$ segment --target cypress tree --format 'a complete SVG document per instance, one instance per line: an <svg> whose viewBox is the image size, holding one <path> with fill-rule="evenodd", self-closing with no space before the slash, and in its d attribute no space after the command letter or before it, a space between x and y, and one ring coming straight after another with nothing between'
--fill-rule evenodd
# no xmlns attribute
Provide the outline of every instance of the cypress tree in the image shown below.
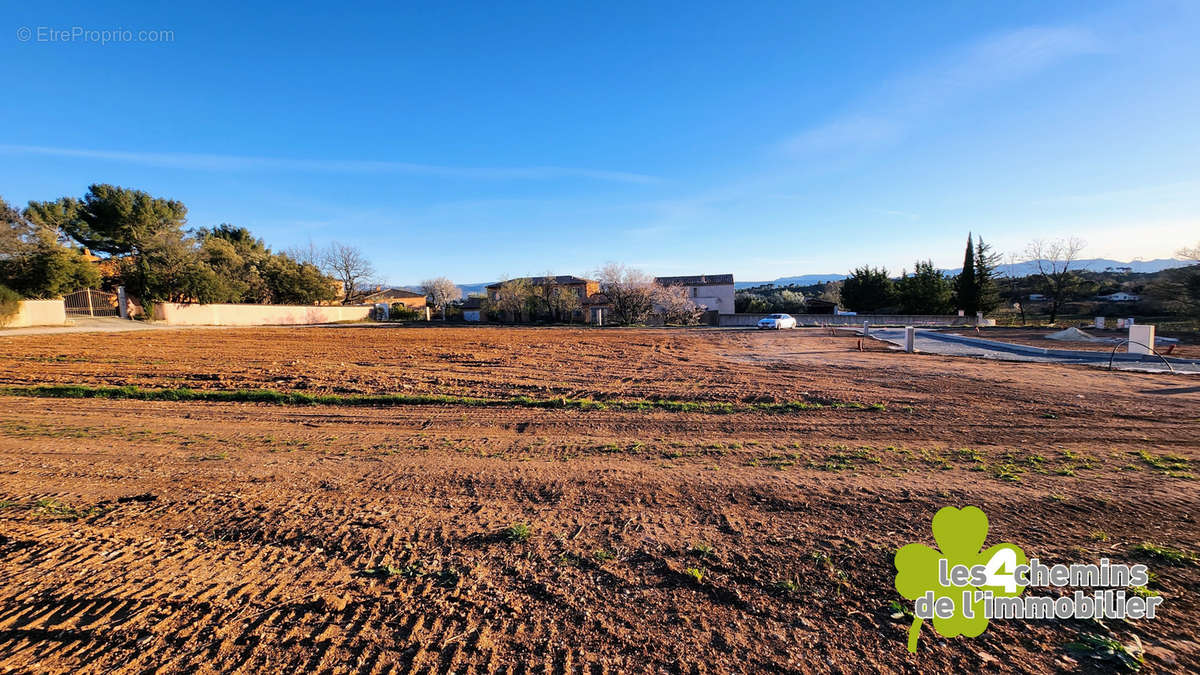
<svg viewBox="0 0 1200 675"><path fill-rule="evenodd" d="M955 291L958 308L964 310L965 315L972 316L979 310L979 286L975 268L976 254L972 239L972 234L969 232L967 241L963 265L962 269L955 282Z"/></svg>

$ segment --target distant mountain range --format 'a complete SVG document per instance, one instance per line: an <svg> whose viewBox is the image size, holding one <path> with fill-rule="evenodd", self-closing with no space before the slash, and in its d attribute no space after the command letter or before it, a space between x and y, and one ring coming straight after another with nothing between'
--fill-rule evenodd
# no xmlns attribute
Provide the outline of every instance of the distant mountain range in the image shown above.
<svg viewBox="0 0 1200 675"><path fill-rule="evenodd" d="M1072 264L1072 269L1099 272L1120 268L1129 268L1132 273L1155 273L1168 269L1196 264L1189 261L1172 258L1125 262L1109 259L1096 258L1079 260ZM772 281L761 281L735 282L735 288L741 289L770 284L777 286L797 285L804 286L825 282L843 280L849 276L845 274L809 274L799 276L779 278ZM1012 275L1018 277L1028 276L1038 272L1037 261L1027 261L1011 265L1002 264L997 271L1002 276ZM960 268L942 270L948 276L954 276L960 273ZM898 273L898 269L891 272Z"/></svg>
<svg viewBox="0 0 1200 675"><path fill-rule="evenodd" d="M1156 273L1168 269L1187 266L1195 263L1174 258L1124 262L1110 259L1103 259L1097 258L1080 260L1072 264L1072 269L1100 272L1122 268L1127 268L1134 273ZM1010 275L1018 277L1027 276L1038 272L1037 262L1032 261L1013 264L1010 271L1010 266L1003 264L999 265L998 273L1006 276ZM956 275L960 272L962 268L957 268L946 272Z"/></svg>
<svg viewBox="0 0 1200 675"><path fill-rule="evenodd" d="M486 286L493 282L482 282L484 283L466 284L456 284L462 290L464 298L473 295L485 295L485 290ZM402 289L418 293L422 292L422 288L418 285L410 285L408 286L400 286Z"/></svg>
<svg viewBox="0 0 1200 675"><path fill-rule="evenodd" d="M779 278L772 281L762 281L740 282L735 281L735 289L741 289L770 284L777 286L799 285L804 286L833 281L837 281L845 279L849 275L829 273L831 274L812 274Z"/></svg>

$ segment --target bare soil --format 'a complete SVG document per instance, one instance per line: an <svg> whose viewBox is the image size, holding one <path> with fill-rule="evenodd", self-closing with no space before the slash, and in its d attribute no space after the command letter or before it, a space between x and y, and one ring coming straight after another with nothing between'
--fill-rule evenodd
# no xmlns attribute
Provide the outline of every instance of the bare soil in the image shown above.
<svg viewBox="0 0 1200 675"><path fill-rule="evenodd" d="M1199 551L1200 389L1192 379L1045 364L1006 363L858 349L858 340L811 329L777 333L721 330L329 327L0 337L0 386L67 384L353 393L432 393L492 397L665 398L684 401L860 403L867 407L725 414L443 405L356 407L0 397L0 672L762 672L1096 671L1115 666L1064 649L1083 631L1144 644L1149 672L1199 671L1200 565L1147 558L1132 549L1145 542L1193 555ZM905 651L908 618L894 619L894 550L914 540L933 545L929 520L940 507L982 507L991 522L988 544L1009 540L1045 562L1147 562L1165 599L1153 621L995 621L980 638L942 638L926 626L917 655ZM530 526L527 541L505 531L516 523Z"/></svg>

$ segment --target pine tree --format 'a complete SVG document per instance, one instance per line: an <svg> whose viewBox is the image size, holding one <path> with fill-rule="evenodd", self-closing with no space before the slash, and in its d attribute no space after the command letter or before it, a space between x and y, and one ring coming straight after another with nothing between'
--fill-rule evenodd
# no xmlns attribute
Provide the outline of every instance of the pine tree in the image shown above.
<svg viewBox="0 0 1200 675"><path fill-rule="evenodd" d="M912 275L902 274L901 278L896 284L896 294L903 312L907 314L944 314L951 311L953 288L951 282L945 278L941 270L936 269L930 261L917 261Z"/></svg>
<svg viewBox="0 0 1200 675"><path fill-rule="evenodd" d="M978 310L987 313L995 310L1000 304L999 290L996 280L996 270L1000 261L1000 255L992 252L991 246L985 243L980 236L977 241L975 259L975 272L978 303Z"/></svg>
<svg viewBox="0 0 1200 675"><path fill-rule="evenodd" d="M976 253L971 234L969 232L967 241L962 270L955 280L955 288L956 302L959 308L963 310L966 315L973 316L980 308L980 289L979 282L976 272Z"/></svg>

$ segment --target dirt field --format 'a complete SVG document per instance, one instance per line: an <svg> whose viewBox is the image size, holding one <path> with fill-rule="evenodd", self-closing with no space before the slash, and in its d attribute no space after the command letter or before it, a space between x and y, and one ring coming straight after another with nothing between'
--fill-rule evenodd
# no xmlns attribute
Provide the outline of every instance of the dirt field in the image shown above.
<svg viewBox="0 0 1200 675"><path fill-rule="evenodd" d="M820 331L333 327L0 337L0 508L0 672L827 672L1095 671L1117 664L1065 648L1083 632L1142 643L1148 672L1200 671L1200 567L1193 558L1200 549L1200 380L1075 367L906 355ZM1125 622L995 620L981 637L944 639L925 626L916 656L904 649L909 617L895 617L894 550L914 540L934 545L929 520L940 507L982 507L991 521L987 545L1008 540L1044 562L1145 562L1155 575L1148 589L1165 597L1157 619ZM588 399L592 407L549 409L519 405L293 405L36 397L26 388L44 384L221 390L250 388L345 395L407 393L485 398ZM724 414L602 405L616 399L737 404Z"/></svg>

